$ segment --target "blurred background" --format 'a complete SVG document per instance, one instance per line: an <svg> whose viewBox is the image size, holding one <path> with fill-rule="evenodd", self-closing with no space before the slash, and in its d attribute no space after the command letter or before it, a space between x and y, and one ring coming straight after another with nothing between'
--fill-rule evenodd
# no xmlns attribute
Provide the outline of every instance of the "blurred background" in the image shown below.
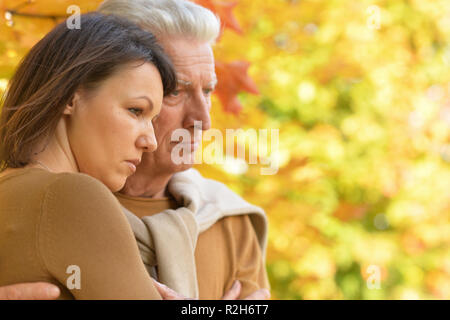
<svg viewBox="0 0 450 320"><path fill-rule="evenodd" d="M249 164L249 153L258 145L248 135L240 134L236 140L248 150L244 159L236 157L222 164L203 164L196 166L205 176L222 181L249 201L264 208L268 214L270 225L267 265L274 299L450 299L450 0L404 0L367 1L339 0L240 0L234 1L198 0L216 12L224 23L223 33L215 48L219 86L213 100L212 116L214 129L279 129L279 148L267 151L257 150L259 159L275 159L280 166L276 175L261 175L261 165ZM34 44L65 16L68 5L76 4L85 12L95 10L101 0L0 0L0 94L6 89L8 81L20 60Z"/></svg>

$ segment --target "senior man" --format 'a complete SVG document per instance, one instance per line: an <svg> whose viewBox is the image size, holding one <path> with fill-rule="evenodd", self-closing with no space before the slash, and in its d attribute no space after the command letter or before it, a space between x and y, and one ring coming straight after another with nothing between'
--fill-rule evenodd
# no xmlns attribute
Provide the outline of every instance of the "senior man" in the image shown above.
<svg viewBox="0 0 450 320"><path fill-rule="evenodd" d="M263 210L249 204L220 183L204 178L195 170L191 168L192 162L177 164L172 159L174 147L180 142L172 140L172 133L178 129L183 129L191 135L192 143L185 145L182 152L193 155L200 137L193 134L210 128L210 97L217 81L214 69L214 59L211 46L220 33L220 23L211 11L188 1L180 0L105 0L97 10L106 14L115 14L129 19L155 35L173 62L179 82L177 90L164 99L160 115L153 123L158 145L156 152L145 154L134 175L129 177L123 190L116 195L122 205L132 227L144 262L150 274L176 291L155 283L163 298L179 298L183 296L202 299L269 298L269 284L265 267L266 219ZM59 295L44 283L34 283L0 288L0 298L5 298L52 299ZM201 128L196 127L201 122Z"/></svg>

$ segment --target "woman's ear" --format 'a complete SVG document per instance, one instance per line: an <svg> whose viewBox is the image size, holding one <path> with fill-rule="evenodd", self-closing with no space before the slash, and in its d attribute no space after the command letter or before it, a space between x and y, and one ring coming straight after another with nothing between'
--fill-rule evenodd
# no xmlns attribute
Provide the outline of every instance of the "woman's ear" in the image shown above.
<svg viewBox="0 0 450 320"><path fill-rule="evenodd" d="M80 99L80 93L77 91L76 91L72 98L68 103L65 108L63 114L66 115L72 115L74 111L74 110L79 103Z"/></svg>

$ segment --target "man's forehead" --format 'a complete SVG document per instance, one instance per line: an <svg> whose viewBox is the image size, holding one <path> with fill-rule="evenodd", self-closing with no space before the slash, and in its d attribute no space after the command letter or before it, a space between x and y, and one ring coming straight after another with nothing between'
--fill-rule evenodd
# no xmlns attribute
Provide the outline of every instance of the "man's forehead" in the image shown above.
<svg viewBox="0 0 450 320"><path fill-rule="evenodd" d="M161 41L163 48L169 56L173 64L179 80L178 85L189 86L200 83L204 86L210 85L214 86L217 82L217 78L215 72L215 65L213 52L210 44L206 42L200 42L193 39L180 37L174 38L170 37Z"/></svg>
<svg viewBox="0 0 450 320"><path fill-rule="evenodd" d="M186 38L167 38L160 42L164 50L170 57L172 61L175 65L184 66L189 63L204 64L214 64L214 59L213 52L212 48L210 44L206 42L200 42L192 39Z"/></svg>
<svg viewBox="0 0 450 320"><path fill-rule="evenodd" d="M193 76L199 76L209 78L212 80L216 78L215 71L215 67L214 56L205 54L193 55L189 55L181 53L178 55L169 55L170 57L176 72L180 77L180 78Z"/></svg>

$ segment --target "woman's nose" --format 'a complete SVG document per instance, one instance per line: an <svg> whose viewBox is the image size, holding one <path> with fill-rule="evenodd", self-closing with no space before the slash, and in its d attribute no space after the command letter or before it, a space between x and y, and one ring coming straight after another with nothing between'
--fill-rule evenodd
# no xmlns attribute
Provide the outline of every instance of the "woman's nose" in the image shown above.
<svg viewBox="0 0 450 320"><path fill-rule="evenodd" d="M138 139L136 145L138 148L143 149L144 152L154 152L157 148L157 143L156 138L153 132L151 134L141 135Z"/></svg>

